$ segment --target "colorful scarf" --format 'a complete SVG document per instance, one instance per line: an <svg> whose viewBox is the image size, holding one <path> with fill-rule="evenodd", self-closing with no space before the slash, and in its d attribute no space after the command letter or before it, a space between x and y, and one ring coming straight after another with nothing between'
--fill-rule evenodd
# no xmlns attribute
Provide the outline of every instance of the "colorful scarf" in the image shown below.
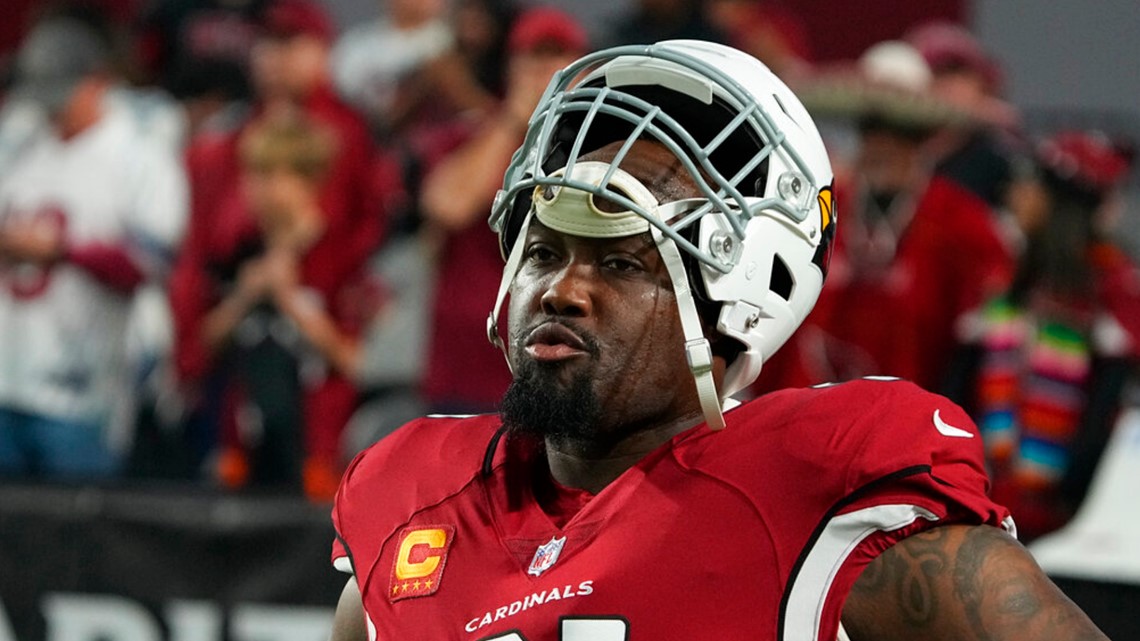
<svg viewBox="0 0 1140 641"><path fill-rule="evenodd" d="M1086 315L1071 308L1062 310L1055 304L1032 304L1033 312L1015 306L1007 299L997 299L983 309L982 358L978 383L978 419L995 483L1011 482L1022 490L1047 493L1054 490L1069 467L1071 443L1080 423L1090 371L1091 357Z"/></svg>

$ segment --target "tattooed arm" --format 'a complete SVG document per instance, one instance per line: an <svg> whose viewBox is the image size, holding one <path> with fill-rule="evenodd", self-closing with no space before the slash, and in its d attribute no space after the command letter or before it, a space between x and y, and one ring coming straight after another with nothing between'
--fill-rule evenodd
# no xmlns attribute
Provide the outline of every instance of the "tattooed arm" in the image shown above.
<svg viewBox="0 0 1140 641"><path fill-rule="evenodd" d="M852 641L924 640L1017 641L1108 641L1084 613L1051 582L1023 546L1000 529L988 526L944 526L907 538L883 553L864 570L848 597L841 619Z"/></svg>

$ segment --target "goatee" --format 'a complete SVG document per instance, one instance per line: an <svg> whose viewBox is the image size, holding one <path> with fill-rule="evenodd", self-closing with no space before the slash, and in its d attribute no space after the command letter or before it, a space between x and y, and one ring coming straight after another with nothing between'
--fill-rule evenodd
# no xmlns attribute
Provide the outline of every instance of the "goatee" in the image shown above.
<svg viewBox="0 0 1140 641"><path fill-rule="evenodd" d="M601 412L600 404L592 385L589 369L575 374L568 384L560 383L556 368L523 359L516 369L516 375L501 402L500 415L505 427L512 433L562 441L589 441L597 438L597 427Z"/></svg>

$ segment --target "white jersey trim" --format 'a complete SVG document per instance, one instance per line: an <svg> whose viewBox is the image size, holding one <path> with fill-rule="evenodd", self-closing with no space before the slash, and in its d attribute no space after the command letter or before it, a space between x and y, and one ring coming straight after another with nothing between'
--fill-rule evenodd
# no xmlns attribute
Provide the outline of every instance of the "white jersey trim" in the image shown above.
<svg viewBox="0 0 1140 641"><path fill-rule="evenodd" d="M351 560L348 556L341 556L333 560L333 565L336 570L350 575L354 575L354 571Z"/></svg>
<svg viewBox="0 0 1140 641"><path fill-rule="evenodd" d="M935 522L939 518L927 509L903 503L870 507L837 516L829 521L807 555L789 590L784 622L783 639L790 641L812 640L818 641L823 612L835 577L851 555L866 538L877 531L890 532L907 526L921 518Z"/></svg>

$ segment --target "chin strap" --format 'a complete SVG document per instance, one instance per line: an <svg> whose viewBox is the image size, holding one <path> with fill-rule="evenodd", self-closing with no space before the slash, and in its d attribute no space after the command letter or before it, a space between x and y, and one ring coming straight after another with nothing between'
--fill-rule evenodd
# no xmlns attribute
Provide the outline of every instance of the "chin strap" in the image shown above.
<svg viewBox="0 0 1140 641"><path fill-rule="evenodd" d="M725 423L713 376L713 360L711 346L704 333L689 284L689 280L676 244L654 227L651 232L671 279L685 339L685 351L690 370L695 382L702 410L707 424L713 430L724 429Z"/></svg>

